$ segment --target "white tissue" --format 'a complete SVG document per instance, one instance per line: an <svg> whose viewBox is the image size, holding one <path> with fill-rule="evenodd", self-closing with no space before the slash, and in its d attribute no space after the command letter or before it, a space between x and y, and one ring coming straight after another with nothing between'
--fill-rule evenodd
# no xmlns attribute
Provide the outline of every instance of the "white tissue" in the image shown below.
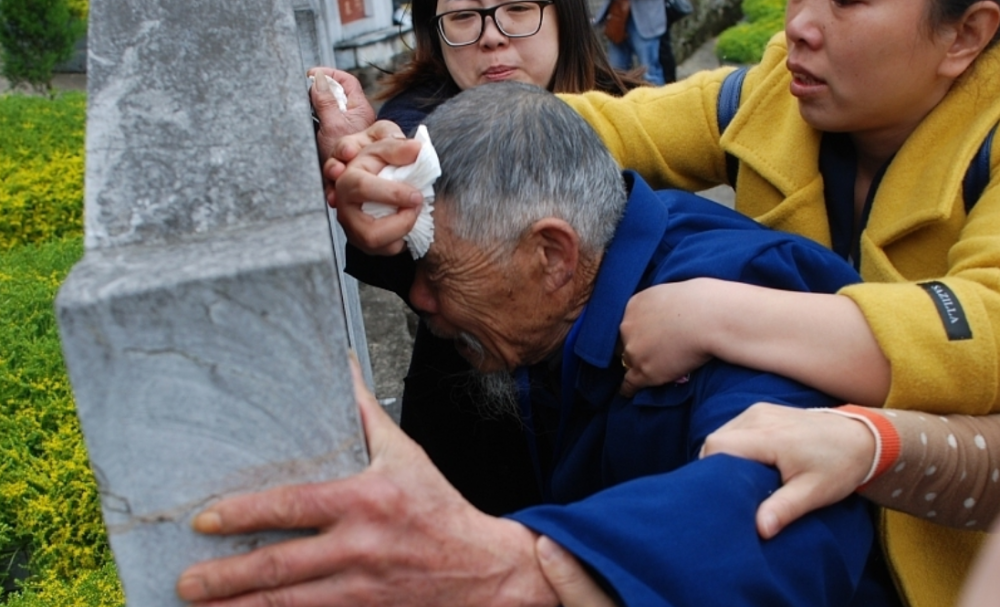
<svg viewBox="0 0 1000 607"><path fill-rule="evenodd" d="M340 111L346 111L347 107L347 98L343 86L329 75L324 75L337 102ZM308 77L311 86L313 85L315 80L314 76L310 75Z"/></svg>
<svg viewBox="0 0 1000 607"><path fill-rule="evenodd" d="M434 239L434 226L432 217L434 197L433 184L440 175L441 171L438 157L424 125L420 125L414 137L422 146L416 161L410 165L400 166L388 166L382 169L378 176L387 179L406 183L421 190L423 197L423 204L414 227L404 238L414 260L424 257ZM385 217L399 211L397 206L375 202L366 202L361 207L363 212L375 218Z"/></svg>

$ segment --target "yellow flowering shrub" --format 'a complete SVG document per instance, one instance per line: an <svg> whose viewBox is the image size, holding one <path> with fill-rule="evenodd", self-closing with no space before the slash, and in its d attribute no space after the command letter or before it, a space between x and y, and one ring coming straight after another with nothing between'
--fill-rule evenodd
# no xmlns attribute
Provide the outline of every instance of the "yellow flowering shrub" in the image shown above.
<svg viewBox="0 0 1000 607"><path fill-rule="evenodd" d="M20 95L0 96L0 181L0 252L27 243L41 243L51 239L82 234L84 155L85 93L70 92L53 99Z"/></svg>
<svg viewBox="0 0 1000 607"><path fill-rule="evenodd" d="M80 17L82 19L87 19L89 12L89 4L88 0L67 0L67 4L71 13L76 16Z"/></svg>
<svg viewBox="0 0 1000 607"><path fill-rule="evenodd" d="M108 562L98 569L84 571L70 579L62 578L52 575L31 586L20 594L12 596L6 603L6 607L72 607L114 605L124 605L124 599L113 563Z"/></svg>
<svg viewBox="0 0 1000 607"><path fill-rule="evenodd" d="M69 92L53 99L20 95L0 96L0 232L0 400L0 565L0 579L8 592L13 586L17 591L0 597L0 604L9 607L117 607L125 602L101 521L98 492L89 465L63 363L53 308L54 297L65 275L82 254L85 94ZM75 0L72 10L86 14L88 2ZM8 577L15 574L24 580L15 585Z"/></svg>
<svg viewBox="0 0 1000 607"><path fill-rule="evenodd" d="M82 254L82 239L74 237L36 245L24 245L0 253L0 307L4 312L0 326L0 517L0 553L8 562L25 558L31 575L23 582L20 593L8 597L7 607L66 606L110 607L124 604L121 589L116 575L100 513L99 498L75 412L71 391L64 368L53 307L54 297L65 275Z"/></svg>

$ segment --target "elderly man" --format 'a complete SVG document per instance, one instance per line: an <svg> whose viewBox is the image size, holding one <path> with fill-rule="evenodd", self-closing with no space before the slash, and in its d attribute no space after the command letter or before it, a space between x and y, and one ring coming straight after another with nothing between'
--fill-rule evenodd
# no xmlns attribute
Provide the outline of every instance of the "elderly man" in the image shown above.
<svg viewBox="0 0 1000 607"><path fill-rule="evenodd" d="M357 477L317 485L288 487L219 502L198 516L194 526L201 532L225 534L268 528L314 528L320 533L190 568L177 583L181 598L221 605L557 605L558 599L542 574L534 548L539 533L552 538L580 560L619 603L632 606L783 605L895 605L895 600L881 573L867 508L857 497L807 516L769 542L756 536L754 517L757 504L780 484L777 472L757 463L721 455L698 460L699 447L708 434L758 400L803 407L830 405L830 398L780 377L712 360L685 379L625 398L617 393L624 371L617 349L617 329L629 297L652 284L708 276L795 290L833 291L858 277L842 260L806 240L760 228L753 221L689 194L651 191L634 173L622 175L589 126L554 96L530 86L507 82L470 89L439 108L426 122L443 167L436 190L435 241L419 264L409 299L436 333L456 341L458 349L487 379L498 408L521 417L544 503L499 519L477 511L450 486L419 449L367 398L359 399L373 463Z"/></svg>

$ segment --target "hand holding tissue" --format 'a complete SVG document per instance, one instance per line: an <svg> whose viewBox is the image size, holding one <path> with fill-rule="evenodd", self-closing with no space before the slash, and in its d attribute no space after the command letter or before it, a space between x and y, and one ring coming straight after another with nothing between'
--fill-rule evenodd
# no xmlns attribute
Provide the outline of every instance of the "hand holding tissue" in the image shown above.
<svg viewBox="0 0 1000 607"><path fill-rule="evenodd" d="M413 259L419 259L425 255L434 239L434 227L432 215L434 198L433 184L441 173L438 157L425 126L420 124L413 139L421 143L421 149L415 162L404 166L387 166L381 170L378 176L385 179L402 182L421 190L423 197L423 204L414 227L403 239L408 247ZM385 217L396 212L398 207L388 204L373 202L366 202L361 207L363 212L375 218Z"/></svg>

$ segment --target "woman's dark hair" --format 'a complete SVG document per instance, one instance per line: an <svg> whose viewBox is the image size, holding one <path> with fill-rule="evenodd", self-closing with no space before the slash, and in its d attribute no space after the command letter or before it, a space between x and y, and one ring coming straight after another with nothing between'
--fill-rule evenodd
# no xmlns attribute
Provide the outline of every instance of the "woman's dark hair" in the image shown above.
<svg viewBox="0 0 1000 607"><path fill-rule="evenodd" d="M575 93L596 90L618 95L644 83L636 73L622 74L611 68L604 50L593 28L586 0L554 0L555 15L558 21L559 39L559 55L553 77L547 88L553 92ZM410 61L398 71L383 78L384 89L377 96L384 100L416 87L438 91L435 96L448 97L458 92L458 88L451 77L444 62L440 40L434 24L437 0L412 0L411 5L415 48Z"/></svg>
<svg viewBox="0 0 1000 607"><path fill-rule="evenodd" d="M981 0L930 0L929 16L928 20L932 28L958 21L965 13L968 8ZM987 47L987 49L1000 41L1000 28L998 28ZM996 3L1000 5L1000 0L991 0Z"/></svg>

